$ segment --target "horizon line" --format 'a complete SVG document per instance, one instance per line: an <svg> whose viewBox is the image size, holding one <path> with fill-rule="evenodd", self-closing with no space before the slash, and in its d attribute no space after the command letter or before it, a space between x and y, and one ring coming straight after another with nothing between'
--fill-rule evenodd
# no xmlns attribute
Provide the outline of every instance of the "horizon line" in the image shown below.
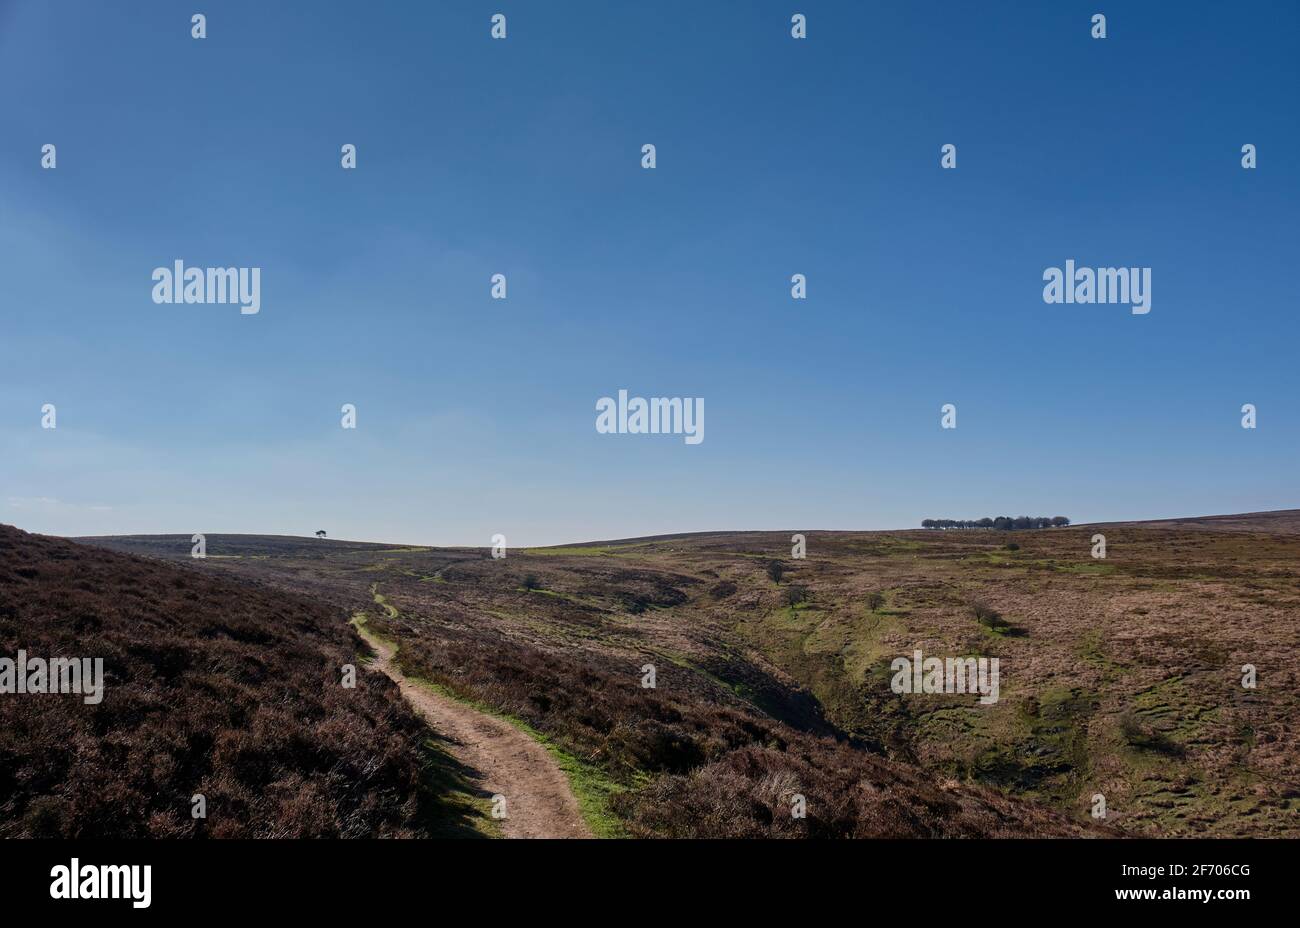
<svg viewBox="0 0 1300 928"><path fill-rule="evenodd" d="M507 545L512 549L578 547L618 543L643 542L714 535L779 534L790 532L797 534L863 534L909 532L942 532L950 529L925 529L919 525L903 528L856 529L720 529L677 532L541 544ZM1048 531L1070 528L1123 524L1133 525L1295 513L1300 514L1300 509L1272 509L1243 512L1214 513L1191 516L1170 516L1151 519L1114 519L1084 522L1073 522L1069 525L1043 529L1014 529L1008 530L989 528L954 529L950 531ZM275 532L212 532L204 535L221 536L310 539L328 542L414 547L433 549L459 549L468 550L491 549L493 544L437 544L335 537L316 538L314 534L287 534ZM116 534L84 535L50 535L72 541L141 537L174 537L192 538L194 532L131 532Z"/></svg>

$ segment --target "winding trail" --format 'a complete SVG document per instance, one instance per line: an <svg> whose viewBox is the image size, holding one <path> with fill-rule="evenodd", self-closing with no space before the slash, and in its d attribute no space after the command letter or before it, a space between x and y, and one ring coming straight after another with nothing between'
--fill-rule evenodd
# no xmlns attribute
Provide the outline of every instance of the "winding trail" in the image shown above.
<svg viewBox="0 0 1300 928"><path fill-rule="evenodd" d="M354 621L354 626L376 654L370 666L396 682L403 696L434 730L449 740L448 751L460 762L475 772L474 783L489 796L504 795L506 816L499 821L506 838L592 838L566 777L545 747L505 720L489 715L406 677L395 664L396 647L368 630L361 621ZM393 616L397 612L376 593L375 601Z"/></svg>

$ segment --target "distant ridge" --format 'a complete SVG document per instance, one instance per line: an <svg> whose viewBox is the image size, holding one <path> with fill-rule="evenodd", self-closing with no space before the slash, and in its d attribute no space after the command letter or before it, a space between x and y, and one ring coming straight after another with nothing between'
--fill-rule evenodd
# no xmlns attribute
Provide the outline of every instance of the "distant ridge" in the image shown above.
<svg viewBox="0 0 1300 928"><path fill-rule="evenodd" d="M214 533L206 535L209 553L239 555L291 552L300 554L303 543L319 546L322 552L359 551L381 549L419 549L472 552L486 549L489 545L430 545L375 541L359 541L301 536L234 533ZM1146 520L1118 520L1072 524L1075 529L1102 526L1128 525L1158 528L1285 534L1300 534L1300 509L1282 510ZM795 532L825 536L892 535L903 533L930 534L929 530L911 526L889 529L826 529L808 528L721 530L670 533L567 542L548 545L522 545L523 549L591 547L737 537L788 536ZM69 536L70 541L131 553L165 557L187 556L191 546L191 536L175 533L86 536ZM971 533L994 529L969 529Z"/></svg>
<svg viewBox="0 0 1300 928"><path fill-rule="evenodd" d="M1095 525L1133 525L1156 528L1198 529L1213 531L1248 532L1259 532L1279 534L1300 534L1300 509L1283 510L1139 521L1091 523Z"/></svg>

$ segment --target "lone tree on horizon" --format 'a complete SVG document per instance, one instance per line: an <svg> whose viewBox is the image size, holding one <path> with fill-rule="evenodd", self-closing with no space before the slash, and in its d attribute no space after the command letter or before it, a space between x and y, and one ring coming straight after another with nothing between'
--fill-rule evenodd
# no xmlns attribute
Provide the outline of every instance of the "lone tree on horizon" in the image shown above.
<svg viewBox="0 0 1300 928"><path fill-rule="evenodd" d="M316 530L315 535L319 538L326 538L326 530Z"/></svg>

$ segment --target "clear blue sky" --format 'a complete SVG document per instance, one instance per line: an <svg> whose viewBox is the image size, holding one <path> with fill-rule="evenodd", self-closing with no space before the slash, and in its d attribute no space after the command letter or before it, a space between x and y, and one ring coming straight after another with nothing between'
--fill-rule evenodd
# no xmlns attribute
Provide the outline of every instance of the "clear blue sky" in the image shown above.
<svg viewBox="0 0 1300 928"><path fill-rule="evenodd" d="M912 528L922 518L1057 513L1089 521L1294 507L1300 432L1296 273L1300 235L1300 4L1136 3L524 2L0 2L0 521L54 534L271 532L437 544L535 544L693 530ZM262 267L262 312L244 317L235 306L153 304L150 273L173 262ZM1153 267L1152 313L1135 317L1126 306L1044 304L1042 271L1065 262ZM617 392L705 398L705 439L597 434L594 402ZM489 299L489 276L508 274L509 299ZM809 15L808 40L788 36L793 11ZM506 12L510 37L490 40L489 16ZM808 274L809 299L791 300L789 276ZM939 169L940 145L958 145L958 170ZM208 39L190 39L189 15L207 13ZM340 169L341 144L358 145L358 170ZM339 428L341 404L357 404L359 428ZM1091 39L1089 17L1106 12L1109 38ZM1242 403L1257 404L1259 429L1240 428ZM958 406L958 429L939 429L942 404ZM1259 169L1240 168L1242 144L1258 145ZM58 169L40 169L42 144L57 144ZM640 145L658 146L658 168L641 170ZM57 405L58 429L40 428L41 404Z"/></svg>

